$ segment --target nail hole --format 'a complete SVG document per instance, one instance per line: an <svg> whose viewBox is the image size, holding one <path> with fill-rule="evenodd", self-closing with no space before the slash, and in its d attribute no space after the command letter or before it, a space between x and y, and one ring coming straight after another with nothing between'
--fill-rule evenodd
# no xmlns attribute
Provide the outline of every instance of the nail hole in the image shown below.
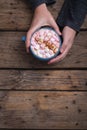
<svg viewBox="0 0 87 130"><path fill-rule="evenodd" d="M69 74L68 79L71 79L71 76Z"/></svg>
<svg viewBox="0 0 87 130"><path fill-rule="evenodd" d="M13 3L10 3L10 5L13 5Z"/></svg>
<svg viewBox="0 0 87 130"><path fill-rule="evenodd" d="M80 61L76 61L76 63L80 63Z"/></svg>
<svg viewBox="0 0 87 130"><path fill-rule="evenodd" d="M87 82L85 84L87 87Z"/></svg>
<svg viewBox="0 0 87 130"><path fill-rule="evenodd" d="M0 106L0 109L2 109L2 106Z"/></svg>
<svg viewBox="0 0 87 130"><path fill-rule="evenodd" d="M12 21L10 21L14 24L16 22Z"/></svg>
<svg viewBox="0 0 87 130"><path fill-rule="evenodd" d="M68 109L68 106L64 107L67 109Z"/></svg>
<svg viewBox="0 0 87 130"><path fill-rule="evenodd" d="M49 74L47 73L44 75L49 76Z"/></svg>
<svg viewBox="0 0 87 130"><path fill-rule="evenodd" d="M30 101L33 99L28 99Z"/></svg>
<svg viewBox="0 0 87 130"><path fill-rule="evenodd" d="M78 126L80 124L78 122L74 125Z"/></svg>
<svg viewBox="0 0 87 130"><path fill-rule="evenodd" d="M71 102L74 104L76 104L76 101L74 100Z"/></svg>
<svg viewBox="0 0 87 130"><path fill-rule="evenodd" d="M83 112L82 111L79 107L78 112L79 113Z"/></svg>
<svg viewBox="0 0 87 130"><path fill-rule="evenodd" d="M72 88L77 88L79 86L72 86Z"/></svg>
<svg viewBox="0 0 87 130"><path fill-rule="evenodd" d="M43 96L46 98L49 96L47 95Z"/></svg>
<svg viewBox="0 0 87 130"><path fill-rule="evenodd" d="M73 94L76 95L78 94Z"/></svg>
<svg viewBox="0 0 87 130"><path fill-rule="evenodd" d="M11 15L14 13L10 12L8 13Z"/></svg>

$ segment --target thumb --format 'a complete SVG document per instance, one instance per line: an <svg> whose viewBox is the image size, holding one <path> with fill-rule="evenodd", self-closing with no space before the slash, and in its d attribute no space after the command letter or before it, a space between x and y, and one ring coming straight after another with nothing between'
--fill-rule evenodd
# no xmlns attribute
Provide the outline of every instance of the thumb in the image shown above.
<svg viewBox="0 0 87 130"><path fill-rule="evenodd" d="M29 53L30 42L31 36L34 32L39 26L38 23L36 26L29 28L31 29L27 32L26 43L25 41L26 47L26 51Z"/></svg>
<svg viewBox="0 0 87 130"><path fill-rule="evenodd" d="M54 21L53 26L53 27L58 34L61 35L62 35L58 26Z"/></svg>
<svg viewBox="0 0 87 130"><path fill-rule="evenodd" d="M31 29L27 32L26 43L25 41L26 47L26 51L29 53L30 42L31 36L34 31Z"/></svg>
<svg viewBox="0 0 87 130"><path fill-rule="evenodd" d="M62 35L60 31L58 26L56 27L55 28L56 32L60 35Z"/></svg>
<svg viewBox="0 0 87 130"><path fill-rule="evenodd" d="M30 40L31 34L32 33L28 32L26 38L25 45L26 43L26 48L27 54L29 52Z"/></svg>

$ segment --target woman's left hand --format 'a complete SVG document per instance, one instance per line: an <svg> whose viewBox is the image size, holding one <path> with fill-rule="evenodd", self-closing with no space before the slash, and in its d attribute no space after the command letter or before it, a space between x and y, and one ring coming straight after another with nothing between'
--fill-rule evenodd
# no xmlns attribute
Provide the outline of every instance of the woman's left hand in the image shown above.
<svg viewBox="0 0 87 130"><path fill-rule="evenodd" d="M58 62L64 59L68 53L70 49L71 48L73 43L74 43L75 35L76 35L76 31L71 28L67 26L65 26L62 33L63 41L62 47L60 49L61 54L55 58L49 61L48 64L50 64Z"/></svg>

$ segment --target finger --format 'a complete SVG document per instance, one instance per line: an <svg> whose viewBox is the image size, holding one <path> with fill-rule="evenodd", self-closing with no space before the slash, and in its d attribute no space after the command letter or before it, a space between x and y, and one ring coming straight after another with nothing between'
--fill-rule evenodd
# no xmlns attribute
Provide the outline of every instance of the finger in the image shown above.
<svg viewBox="0 0 87 130"><path fill-rule="evenodd" d="M61 35L62 35L58 26L55 22L54 20L52 27L53 25L53 27L58 34Z"/></svg>
<svg viewBox="0 0 87 130"><path fill-rule="evenodd" d="M36 29L35 27L33 28L28 31L25 44L26 44L26 51L29 53L30 42L31 36Z"/></svg>
<svg viewBox="0 0 87 130"><path fill-rule="evenodd" d="M65 57L66 55L61 54L61 55L55 58L48 62L48 64L51 64L56 63L62 61Z"/></svg>
<svg viewBox="0 0 87 130"><path fill-rule="evenodd" d="M32 24L30 30L28 31L25 44L26 44L26 51L29 53L30 42L31 36L36 29L40 27L40 25L38 24L34 26Z"/></svg>
<svg viewBox="0 0 87 130"><path fill-rule="evenodd" d="M61 56L58 56L55 58L49 61L48 64L52 64L60 61L63 60L63 54L59 55Z"/></svg>
<svg viewBox="0 0 87 130"><path fill-rule="evenodd" d="M60 52L63 53L65 51L66 47L67 47L65 43L63 41L62 47L61 45Z"/></svg>
<svg viewBox="0 0 87 130"><path fill-rule="evenodd" d="M27 34L26 41L25 40L26 48L27 54L29 52L30 42L31 32L30 30Z"/></svg>
<svg viewBox="0 0 87 130"><path fill-rule="evenodd" d="M62 35L62 33L60 31L58 26L54 26L56 27L54 28L56 32L60 35Z"/></svg>
<svg viewBox="0 0 87 130"><path fill-rule="evenodd" d="M49 61L48 64L50 64L54 63L59 62L65 58L69 50L69 48L67 47L64 52L55 58Z"/></svg>

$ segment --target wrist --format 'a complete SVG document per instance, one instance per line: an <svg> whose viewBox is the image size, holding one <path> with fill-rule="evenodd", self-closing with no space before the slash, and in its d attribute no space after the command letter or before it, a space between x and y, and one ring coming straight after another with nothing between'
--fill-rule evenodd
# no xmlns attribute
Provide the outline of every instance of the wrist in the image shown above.
<svg viewBox="0 0 87 130"><path fill-rule="evenodd" d="M65 26L62 33L63 37L63 39L65 42L66 43L70 42L71 44L74 40L76 35L76 31L71 28L67 26Z"/></svg>
<svg viewBox="0 0 87 130"><path fill-rule="evenodd" d="M44 3L40 5L35 9L35 13L38 13L43 11L47 11L47 8L45 3Z"/></svg>
<svg viewBox="0 0 87 130"><path fill-rule="evenodd" d="M70 27L69 26L65 26L64 29L67 33L67 35L71 37L75 37L76 33L76 31Z"/></svg>

